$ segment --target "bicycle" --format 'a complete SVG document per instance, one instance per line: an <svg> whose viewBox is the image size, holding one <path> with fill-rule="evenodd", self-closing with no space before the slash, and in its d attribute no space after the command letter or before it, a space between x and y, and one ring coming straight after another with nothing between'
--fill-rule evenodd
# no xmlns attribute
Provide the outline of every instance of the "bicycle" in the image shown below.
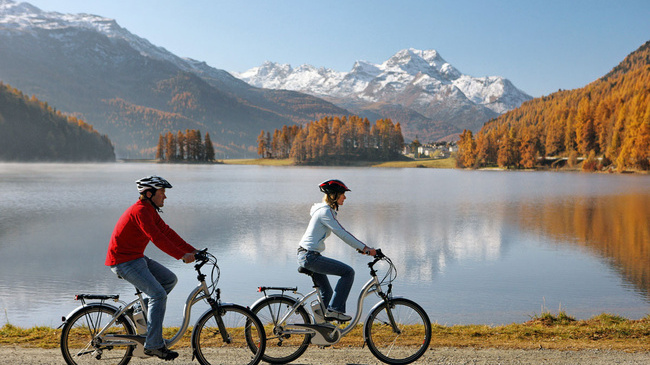
<svg viewBox="0 0 650 365"><path fill-rule="evenodd" d="M302 355L311 343L323 347L334 345L355 328L361 317L365 298L371 293L375 293L382 299L370 311L363 326L363 337L372 354L380 360L389 364L408 364L418 359L427 351L431 338L431 323L424 309L412 300L392 296L392 283L398 274L392 261L379 250L373 260L369 264L371 279L362 287L357 303L357 311L350 323L342 329L331 323L334 321L324 317L326 306L323 301L318 287L314 281L314 290L305 295L299 293L297 287L259 287L258 291L265 295L254 303L251 309L263 323L266 332L267 344L263 357L263 361L276 364L294 361ZM379 262L388 263L388 269L384 277L380 280L374 267ZM313 272L301 267L298 271L313 278ZM312 311L311 316L305 306L309 299L317 296L310 304ZM267 291L280 291L280 294L267 294ZM299 296L296 298L286 293L290 292ZM381 288L385 285L387 290Z"/></svg>
<svg viewBox="0 0 650 365"><path fill-rule="evenodd" d="M201 301L207 302L210 307L196 322L192 330L191 343L193 355L202 365L222 363L228 359L241 363L252 365L258 364L262 358L266 343L265 334L260 320L246 307L230 303L222 303L220 297L220 289L216 287L221 274L215 257L204 249L195 254L198 285L188 296L183 310L183 321L177 333L170 339L165 341L168 346L174 346L188 330L192 306ZM150 358L143 353L147 329L147 305L142 296L142 292L136 288L136 299L128 303L120 300L118 295L77 294L74 299L81 301L81 305L63 318L60 346L65 362L70 365L82 365L100 360L108 364L126 365L132 357ZM206 284L206 275L201 272L201 268L208 263L212 265L210 285ZM121 303L119 308L106 302L110 300ZM99 300L99 302L85 302L88 300ZM227 349L229 356L223 356Z"/></svg>

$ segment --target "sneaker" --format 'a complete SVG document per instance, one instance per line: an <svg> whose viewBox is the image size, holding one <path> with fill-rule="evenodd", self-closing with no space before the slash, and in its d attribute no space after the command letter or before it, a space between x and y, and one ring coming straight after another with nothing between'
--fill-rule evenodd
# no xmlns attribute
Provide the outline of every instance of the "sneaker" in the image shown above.
<svg viewBox="0 0 650 365"><path fill-rule="evenodd" d="M325 314L325 318L329 320L336 320L344 322L350 321L351 317L341 312L336 311L328 309Z"/></svg>
<svg viewBox="0 0 650 365"><path fill-rule="evenodd" d="M155 356L159 358L167 361L172 360L178 357L179 354L176 352L168 349L164 346L158 349L144 349L144 353L149 356Z"/></svg>

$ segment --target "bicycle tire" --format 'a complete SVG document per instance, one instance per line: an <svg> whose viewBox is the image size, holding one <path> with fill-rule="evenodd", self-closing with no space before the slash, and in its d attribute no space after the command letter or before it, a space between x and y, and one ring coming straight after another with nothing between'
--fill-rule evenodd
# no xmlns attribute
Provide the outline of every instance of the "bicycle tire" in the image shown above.
<svg viewBox="0 0 650 365"><path fill-rule="evenodd" d="M234 304L228 304L219 307L217 311L211 309L207 311L200 317L195 326L192 335L192 345L197 359L201 365L224 364L240 364L257 365L262 359L266 341L262 324L250 309ZM219 329L216 316L220 317L227 331L229 341L224 341Z"/></svg>
<svg viewBox="0 0 650 365"><path fill-rule="evenodd" d="M289 334L283 335L281 332L282 324L277 323L297 302L294 298L277 296L275 297L269 297L257 304L251 309L261 321L266 332L266 349L262 358L266 362L274 364L282 364L291 362L297 359L305 352L311 341L311 334ZM311 318L302 305L295 312L287 321L287 323L298 324L298 323L311 324Z"/></svg>
<svg viewBox="0 0 650 365"><path fill-rule="evenodd" d="M427 351L432 335L431 323L424 309L416 303L410 300L402 298L395 298L376 306L369 315L364 326L364 337L369 349L375 357L388 364L409 364L419 358ZM386 308L390 308L391 313L399 328L399 333L395 333L390 322Z"/></svg>
<svg viewBox="0 0 650 365"><path fill-rule="evenodd" d="M93 344L93 340L98 332L111 321L117 312L115 308L109 306L96 304L84 307L70 316L63 327L61 333L60 346L63 357L68 365L74 365L95 364L99 363L121 365L126 365L130 360L135 346L98 346ZM112 327L105 334L112 334L135 335L134 329L124 316L120 316Z"/></svg>

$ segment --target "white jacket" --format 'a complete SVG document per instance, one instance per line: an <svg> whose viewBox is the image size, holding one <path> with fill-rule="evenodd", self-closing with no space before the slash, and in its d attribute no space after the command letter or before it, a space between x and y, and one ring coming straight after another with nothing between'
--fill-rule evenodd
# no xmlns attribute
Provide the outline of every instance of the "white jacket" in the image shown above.
<svg viewBox="0 0 650 365"><path fill-rule="evenodd" d="M307 250L322 252L326 249L324 241L332 232L350 246L356 249L362 250L366 245L343 228L336 218L337 212L330 207L325 203L317 203L312 206L310 211L311 217L308 227L300 242L300 246Z"/></svg>

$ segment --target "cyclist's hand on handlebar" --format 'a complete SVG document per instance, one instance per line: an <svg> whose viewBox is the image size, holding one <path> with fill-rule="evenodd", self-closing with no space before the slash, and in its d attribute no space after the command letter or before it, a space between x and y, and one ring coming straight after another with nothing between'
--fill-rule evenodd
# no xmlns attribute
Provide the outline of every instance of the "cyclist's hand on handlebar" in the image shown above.
<svg viewBox="0 0 650 365"><path fill-rule="evenodd" d="M373 248L366 246L362 251L361 249L361 253L366 255L375 256L376 254L376 250Z"/></svg>
<svg viewBox="0 0 650 365"><path fill-rule="evenodd" d="M184 263L190 263L194 261L195 259L194 255L195 253L196 252L191 252L183 255L182 259Z"/></svg>

